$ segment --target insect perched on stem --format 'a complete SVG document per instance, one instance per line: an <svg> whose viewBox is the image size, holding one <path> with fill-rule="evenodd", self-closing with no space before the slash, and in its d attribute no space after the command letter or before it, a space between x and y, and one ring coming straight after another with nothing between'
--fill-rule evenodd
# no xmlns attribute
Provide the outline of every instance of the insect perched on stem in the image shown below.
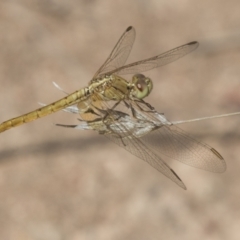
<svg viewBox="0 0 240 240"><path fill-rule="evenodd" d="M59 126L69 127L82 130L94 130L105 136L134 155L145 161L183 188L186 189L185 185L175 172L162 160L164 156L172 158L194 167L214 172L224 172L226 168L225 162L222 156L213 148L206 144L194 139L182 130L176 126L177 124L214 118L223 117L240 114L239 112L235 113L196 119L185 121L172 122L168 121L164 115L159 113L148 103L142 100L150 94L153 88L152 80L141 73L170 63L184 56L194 50L198 47L198 42L194 41L178 47L159 55L143 60L129 64L124 65L131 51L135 38L135 31L133 27L128 27L121 37L104 63L96 73L87 87L80 89L49 105L45 105L38 109L31 112L6 121L0 124L0 133L9 129L45 116L60 110L79 114L81 118L79 125L70 125L56 124ZM133 74L132 81L128 81L121 76L125 74Z"/></svg>

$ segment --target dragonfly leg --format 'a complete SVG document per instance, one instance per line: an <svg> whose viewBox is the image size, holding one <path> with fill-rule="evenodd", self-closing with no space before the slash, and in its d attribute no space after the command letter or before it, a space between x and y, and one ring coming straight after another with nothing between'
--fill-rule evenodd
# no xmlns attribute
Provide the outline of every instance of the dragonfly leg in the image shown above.
<svg viewBox="0 0 240 240"><path fill-rule="evenodd" d="M136 100L134 101L141 111L153 113L156 112L154 108L155 107L153 107L148 103L141 99ZM149 108L149 110L145 110L137 103L142 103L143 104Z"/></svg>

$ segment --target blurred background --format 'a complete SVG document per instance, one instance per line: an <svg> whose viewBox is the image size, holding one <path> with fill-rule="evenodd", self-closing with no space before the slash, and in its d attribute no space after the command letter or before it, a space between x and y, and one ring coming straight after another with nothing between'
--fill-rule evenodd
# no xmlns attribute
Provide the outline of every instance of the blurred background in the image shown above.
<svg viewBox="0 0 240 240"><path fill-rule="evenodd" d="M240 164L240 116L181 125L182 128L196 138L216 148L226 159L228 170L222 174L216 174L196 169L174 161L168 162L179 175L189 190L184 191L147 164L96 133L89 131L79 131L56 127L52 123L77 124L77 116L62 112L58 112L47 117L2 133L0 137L0 237L5 240L67 240L158 239L240 239L240 176L239 172ZM182 59L163 67L145 73L154 81L154 90L147 100L160 112L165 114L169 120L174 121L240 111L240 2L236 0L225 0L201 1L191 0L173 1L161 0L137 1L31 0L2 0L0 6L0 122L38 108L38 102L49 103L59 99L64 95L51 84L53 80L69 93L86 86L94 74L104 61L121 35L129 25L135 26L137 33L135 44L128 63L153 56L193 40L199 41L200 45L197 50Z"/></svg>

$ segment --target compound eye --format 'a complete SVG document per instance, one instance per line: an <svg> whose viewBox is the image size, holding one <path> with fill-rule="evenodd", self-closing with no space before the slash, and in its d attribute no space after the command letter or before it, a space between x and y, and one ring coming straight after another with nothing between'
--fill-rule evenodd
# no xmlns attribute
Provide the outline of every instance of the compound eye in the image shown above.
<svg viewBox="0 0 240 240"><path fill-rule="evenodd" d="M153 87L153 85L151 79L146 77L142 74L137 74L132 77L132 82L134 85L134 92L133 94L136 98L141 99L142 99L149 95Z"/></svg>

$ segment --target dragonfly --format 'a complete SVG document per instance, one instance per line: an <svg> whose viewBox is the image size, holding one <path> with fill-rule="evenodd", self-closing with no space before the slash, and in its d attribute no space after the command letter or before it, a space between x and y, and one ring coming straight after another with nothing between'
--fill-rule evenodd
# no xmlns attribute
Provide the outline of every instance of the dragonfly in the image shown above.
<svg viewBox="0 0 240 240"><path fill-rule="evenodd" d="M55 112L61 110L72 113L78 114L80 123L73 125L55 124L59 126L84 130L93 130L105 136L118 145L149 164L174 182L182 188L186 189L185 185L178 175L174 171L163 159L164 157L177 160L191 166L213 172L224 172L226 169L226 163L222 156L212 147L193 138L176 125L181 123L239 114L239 113L228 114L186 121L170 122L164 115L159 113L148 103L144 100L151 92L153 88L153 81L141 73L170 63L182 57L196 49L200 43L195 41L185 44L166 52L147 59L125 65L132 48L135 38L136 33L134 27L130 26L125 31L120 38L104 63L94 75L88 86L67 95L63 98L48 105L44 105L36 110L6 121L0 124L0 132L3 132L14 127L27 123ZM121 76L128 74L134 74L130 82ZM56 87L63 91L56 83Z"/></svg>

